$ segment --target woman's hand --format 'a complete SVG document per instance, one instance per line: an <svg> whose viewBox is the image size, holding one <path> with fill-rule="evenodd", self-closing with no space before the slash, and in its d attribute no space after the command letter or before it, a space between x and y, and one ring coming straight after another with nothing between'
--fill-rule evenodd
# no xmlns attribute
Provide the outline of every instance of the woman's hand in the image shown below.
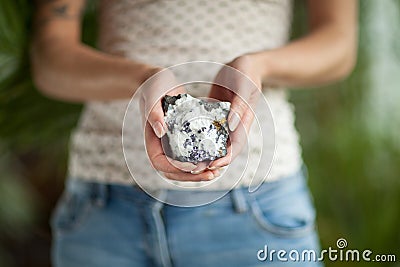
<svg viewBox="0 0 400 267"><path fill-rule="evenodd" d="M219 72L215 78L209 96L210 97L218 100L231 102L231 110L228 116L228 124L230 131L228 150L227 155L210 163L208 169L213 170L228 165L239 153L247 141L247 135L254 118L253 110L260 96L261 90L261 77L260 68L257 63L251 55L243 55L226 64Z"/></svg>
<svg viewBox="0 0 400 267"><path fill-rule="evenodd" d="M176 87L179 83L177 82L173 73L167 69L155 68L149 72L149 79L143 84L139 93L140 101L140 107L145 129L145 143L148 155L152 165L155 169L163 173L166 178L181 181L208 181L219 175L218 170L202 172L205 167L200 167L194 164L187 162L180 162L167 157L162 146L161 139L167 131L167 127L164 121L164 115L162 107L161 100L166 94L171 95L177 95L187 92L182 86Z"/></svg>

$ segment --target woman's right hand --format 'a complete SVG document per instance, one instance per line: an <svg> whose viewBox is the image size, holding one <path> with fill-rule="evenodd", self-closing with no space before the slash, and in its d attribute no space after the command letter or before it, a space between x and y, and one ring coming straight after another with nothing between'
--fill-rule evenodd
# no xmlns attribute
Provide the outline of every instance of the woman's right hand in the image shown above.
<svg viewBox="0 0 400 267"><path fill-rule="evenodd" d="M158 171L162 172L166 178L173 180L184 181L208 181L213 179L219 174L218 170L207 170L203 172L204 168L189 162L180 162L172 159L166 156L162 146L161 139L166 133L167 127L164 121L164 114L161 101L166 94L171 95L178 95L186 92L183 86L176 87L178 83L173 73L167 69L155 68L149 71L148 78L142 86L139 93L140 103L140 108L142 115L142 121L144 122L145 142L147 153L153 167Z"/></svg>

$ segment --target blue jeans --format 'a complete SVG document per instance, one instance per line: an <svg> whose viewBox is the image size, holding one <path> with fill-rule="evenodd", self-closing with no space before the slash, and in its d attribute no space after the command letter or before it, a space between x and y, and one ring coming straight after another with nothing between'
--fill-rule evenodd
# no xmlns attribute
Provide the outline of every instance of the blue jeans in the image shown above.
<svg viewBox="0 0 400 267"><path fill-rule="evenodd" d="M82 266L86 267L115 266L119 267L132 266L175 266L179 267L216 266L322 266L316 261L303 262L283 261L277 258L277 254L267 257L264 248L268 247L267 255L272 250L298 251L311 250L319 251L318 238L315 228L315 213L303 171L273 182L265 183L254 193L248 193L247 188L234 189L217 201L200 207L184 208L167 205L155 200L136 187L85 182L78 179L69 179L64 193L52 217L53 241L52 261L55 267ZM203 197L214 192L197 192L164 191L167 198L183 197Z"/></svg>

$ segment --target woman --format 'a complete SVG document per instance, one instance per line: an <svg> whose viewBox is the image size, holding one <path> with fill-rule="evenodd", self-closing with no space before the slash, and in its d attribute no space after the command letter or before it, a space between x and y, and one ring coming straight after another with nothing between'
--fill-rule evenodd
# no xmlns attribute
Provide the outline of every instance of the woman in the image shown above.
<svg viewBox="0 0 400 267"><path fill-rule="evenodd" d="M287 44L291 15L292 1L252 0L230 1L140 0L102 1L100 5L99 24L99 51L80 43L80 15L84 6L84 0L37 1L36 16L36 31L31 52L34 80L39 90L48 96L67 101L86 102L80 122L72 138L67 188L52 220L54 234L53 263L58 266L264 266L257 252L268 246L269 250L318 250L318 239L314 227L315 215L303 172L300 147L294 126L293 109L286 99L285 87L313 86L334 82L347 76L355 65L357 30L357 1L341 0L327 1L307 0L310 33L299 39ZM254 119L247 103L260 89L268 100L275 123L276 147L274 163L267 179L255 193L249 194L246 188L251 182L251 175L246 173L234 189L221 199L201 207L183 208L167 205L148 196L135 183L126 167L121 146L121 131L124 114L128 101L144 82L167 66L196 60L205 60L226 63L214 80L224 80L224 70L231 66L253 81L255 89L241 88L239 78L235 80L237 91L229 93L223 88L213 87L209 93L211 97L232 102L228 121L232 141L240 144L244 140L234 139L241 124L249 131ZM159 140L166 132L161 106L157 101L164 79L141 93L146 121L146 147L152 167L177 184L194 184L193 190L180 194L178 190L164 186L156 176L148 175L144 186L146 191L161 192L168 198L207 198L216 192L228 190L222 178L205 189L197 185L219 176L219 169L231 162L243 162L239 154L223 158L204 166L171 164L165 156ZM291 263L273 256L263 260L272 261L271 266ZM131 151L140 155L145 153L134 146L142 141L133 139ZM320 263L311 260L303 263L290 262L295 265L316 266ZM130 121L132 129L142 130L141 121ZM257 140L249 140L249 147L257 147ZM180 87L168 93L175 94L186 90ZM168 79L174 80L173 74L166 72ZM205 73L203 79L211 79Z"/></svg>

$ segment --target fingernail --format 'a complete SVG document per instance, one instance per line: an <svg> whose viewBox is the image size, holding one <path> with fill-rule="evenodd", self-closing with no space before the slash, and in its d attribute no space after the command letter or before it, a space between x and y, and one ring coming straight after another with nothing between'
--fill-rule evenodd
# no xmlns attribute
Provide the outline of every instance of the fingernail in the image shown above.
<svg viewBox="0 0 400 267"><path fill-rule="evenodd" d="M196 169L197 167L197 166L191 163L187 162L188 163L181 163L180 166L177 167L180 168L180 169L188 172L190 171L190 172Z"/></svg>
<svg viewBox="0 0 400 267"><path fill-rule="evenodd" d="M232 111L231 110L228 120L228 126L230 130L230 131L234 131L237 127L239 125L240 119L239 115L236 113Z"/></svg>
<svg viewBox="0 0 400 267"><path fill-rule="evenodd" d="M218 166L208 166L207 169L210 170L215 170L219 168Z"/></svg>
<svg viewBox="0 0 400 267"><path fill-rule="evenodd" d="M191 173L192 174L196 175L201 173L204 171L202 170L192 170Z"/></svg>
<svg viewBox="0 0 400 267"><path fill-rule="evenodd" d="M165 131L161 123L157 121L157 122L154 123L152 128L153 128L154 131L157 137L160 138L165 134Z"/></svg>
<svg viewBox="0 0 400 267"><path fill-rule="evenodd" d="M210 170L214 170L218 168L217 166L211 166L214 162L215 161L211 161L207 166L207 169Z"/></svg>
<svg viewBox="0 0 400 267"><path fill-rule="evenodd" d="M198 167L194 169L190 172L193 174L198 174L203 172L207 169L207 165L203 162L198 163L196 166Z"/></svg>

